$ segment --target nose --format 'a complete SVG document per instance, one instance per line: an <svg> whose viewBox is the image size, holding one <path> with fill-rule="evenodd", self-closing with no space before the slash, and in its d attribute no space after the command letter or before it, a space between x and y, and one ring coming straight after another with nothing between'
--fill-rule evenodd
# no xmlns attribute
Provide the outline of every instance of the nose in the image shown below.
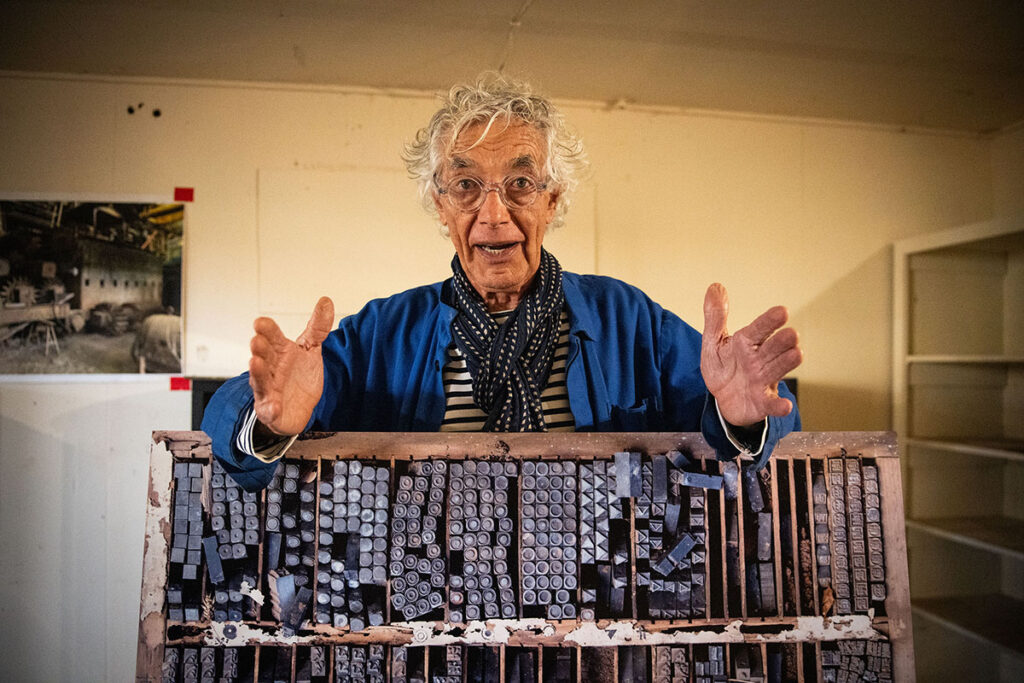
<svg viewBox="0 0 1024 683"><path fill-rule="evenodd" d="M484 201L477 213L477 222L485 225L498 226L509 222L511 217L507 208L501 199L499 191L495 188L489 188L485 190Z"/></svg>

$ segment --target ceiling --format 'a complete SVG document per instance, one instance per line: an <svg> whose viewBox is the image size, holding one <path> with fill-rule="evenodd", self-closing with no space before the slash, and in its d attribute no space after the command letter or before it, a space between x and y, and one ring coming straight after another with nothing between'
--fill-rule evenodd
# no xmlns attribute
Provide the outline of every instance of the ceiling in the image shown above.
<svg viewBox="0 0 1024 683"><path fill-rule="evenodd" d="M361 86L435 91L490 68L525 76L552 97L601 101L621 105L660 106L840 120L985 133L999 131L1024 120L1024 3L1019 0L861 0L857 2L724 0L624 2L620 0L374 0L176 0L3 0L0 4L0 70Z"/></svg>

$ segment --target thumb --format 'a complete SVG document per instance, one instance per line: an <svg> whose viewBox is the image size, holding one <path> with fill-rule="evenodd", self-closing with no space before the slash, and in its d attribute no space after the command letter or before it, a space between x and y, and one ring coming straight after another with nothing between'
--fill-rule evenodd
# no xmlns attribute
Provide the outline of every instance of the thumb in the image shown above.
<svg viewBox="0 0 1024 683"><path fill-rule="evenodd" d="M728 295L724 286L719 283L713 283L707 290L703 306L704 316L704 327L703 334L704 338L720 339L728 335L727 329L728 303Z"/></svg>
<svg viewBox="0 0 1024 683"><path fill-rule="evenodd" d="M324 296L319 299L303 333L296 339L296 343L306 349L320 344L325 340L332 330L334 325L334 303L329 297Z"/></svg>

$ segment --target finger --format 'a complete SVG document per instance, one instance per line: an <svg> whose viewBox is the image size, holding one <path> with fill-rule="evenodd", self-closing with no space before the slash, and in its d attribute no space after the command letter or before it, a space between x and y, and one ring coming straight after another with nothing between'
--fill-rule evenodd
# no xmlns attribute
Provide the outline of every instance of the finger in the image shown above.
<svg viewBox="0 0 1024 683"><path fill-rule="evenodd" d="M802 352L798 347L787 351L764 365L762 369L762 377L770 384L775 384L801 364L803 357Z"/></svg>
<svg viewBox="0 0 1024 683"><path fill-rule="evenodd" d="M706 292L703 308L704 314L704 324L703 337L708 340L717 340L727 336L728 296L725 287L719 283L712 283Z"/></svg>
<svg viewBox="0 0 1024 683"><path fill-rule="evenodd" d="M249 384L253 391L255 397L258 403L268 392L270 383L272 379L272 373L270 369L270 364L264 359L258 356L254 356L250 359L249 366Z"/></svg>
<svg viewBox="0 0 1024 683"><path fill-rule="evenodd" d="M792 328L784 328L768 338L760 347L759 353L765 361L769 361L790 350L798 347L799 341L798 333Z"/></svg>
<svg viewBox="0 0 1024 683"><path fill-rule="evenodd" d="M776 330L782 327L788 321L788 310L783 306L776 306L769 309L744 328L737 332L737 336L743 336L755 345L760 345Z"/></svg>
<svg viewBox="0 0 1024 683"><path fill-rule="evenodd" d="M275 362L277 355L276 349L266 336L257 334L250 340L250 348L251 356L261 358L269 364L273 364Z"/></svg>
<svg viewBox="0 0 1024 683"><path fill-rule="evenodd" d="M265 385L270 383L275 377L278 366L282 361L277 349L264 337L257 335L252 340L250 344L251 355L250 364L250 376L254 376ZM259 361L254 370L252 360ZM262 388L266 391L266 385Z"/></svg>
<svg viewBox="0 0 1024 683"><path fill-rule="evenodd" d="M768 415L778 417L783 417L789 414L792 409L792 402L787 399L777 396L775 396L767 401L765 413Z"/></svg>
<svg viewBox="0 0 1024 683"><path fill-rule="evenodd" d="M308 350L313 346L321 344L332 331L334 324L334 308L333 301L328 297L324 296L319 299L303 333L296 339L296 343Z"/></svg>
<svg viewBox="0 0 1024 683"><path fill-rule="evenodd" d="M278 346L288 342L287 338L273 319L268 317L258 317L253 324L253 328L256 333L266 338L273 345Z"/></svg>

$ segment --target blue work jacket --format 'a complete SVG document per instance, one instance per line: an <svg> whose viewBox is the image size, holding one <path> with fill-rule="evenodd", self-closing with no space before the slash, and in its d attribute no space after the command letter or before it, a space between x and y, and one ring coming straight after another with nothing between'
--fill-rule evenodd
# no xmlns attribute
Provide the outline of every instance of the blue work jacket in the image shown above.
<svg viewBox="0 0 1024 683"><path fill-rule="evenodd" d="M562 280L570 323L569 350L566 367L569 401L577 431L700 431L721 458L732 458L738 453L726 435L700 373L701 334L634 287L613 278L565 273ZM323 345L325 389L307 428L322 431L439 431L446 410L442 371L452 339L451 323L457 311L444 302L448 280L369 302L360 312L342 319ZM212 439L214 453L242 487L253 491L268 485L276 466L240 452L236 447L237 434L254 401L246 373L227 382L216 392L205 411L202 428ZM764 466L777 440L801 425L795 409L785 418L769 418L768 434L757 466ZM785 384L780 384L780 394L793 400Z"/></svg>

